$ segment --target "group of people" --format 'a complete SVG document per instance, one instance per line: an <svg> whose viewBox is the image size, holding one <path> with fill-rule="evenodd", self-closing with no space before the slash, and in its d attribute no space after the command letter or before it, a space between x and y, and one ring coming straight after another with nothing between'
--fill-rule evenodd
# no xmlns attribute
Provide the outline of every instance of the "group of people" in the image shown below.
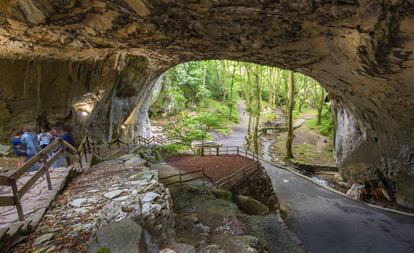
<svg viewBox="0 0 414 253"><path fill-rule="evenodd" d="M23 166L24 162L28 160L34 156L42 149L46 147L51 143L57 138L61 138L70 144L74 146L74 141L70 133L70 129L67 125L63 127L58 130L53 128L48 131L44 128L40 128L40 131L36 131L35 127L28 126L23 129L23 131L17 131L16 135L11 139L11 145L14 152L18 159L17 167Z"/></svg>

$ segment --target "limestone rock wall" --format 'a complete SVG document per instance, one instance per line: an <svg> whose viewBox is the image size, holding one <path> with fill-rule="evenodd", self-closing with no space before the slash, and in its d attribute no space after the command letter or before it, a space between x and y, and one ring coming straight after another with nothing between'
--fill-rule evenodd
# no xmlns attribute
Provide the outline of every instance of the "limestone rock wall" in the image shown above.
<svg viewBox="0 0 414 253"><path fill-rule="evenodd" d="M73 126L75 136L83 136L85 128L91 135L101 139L108 139L118 134L117 130L130 114L135 107L140 105L143 98L151 94L152 86L152 80L156 78L153 71L149 70L146 58L137 56L120 54L89 57L83 59L18 58L20 59L0 58L0 137L3 141L13 135L15 131L26 125L55 127L67 124ZM97 102L90 115L85 116L75 110L74 104L82 101L85 95L102 92L102 98Z"/></svg>
<svg viewBox="0 0 414 253"><path fill-rule="evenodd" d="M292 69L316 78L328 90L336 104L336 157L343 172L358 181L383 176L395 183L398 203L414 207L414 153L414 88L412 84L414 63L414 3L410 0L315 1L311 0L295 1L211 0L201 1L179 0L175 1L157 0L116 1L102 0L13 0L0 3L0 42L1 70L0 115L2 136L8 134L15 124L24 121L46 118L68 122L72 118L69 108L71 101L91 89L84 82L69 78L94 79L87 84L109 86L86 125L89 132L98 138L107 139L117 134L118 129L134 108L134 104L140 105L162 71L185 61L208 59L232 59ZM67 92L60 96L44 91L55 84ZM106 61L111 66L119 66L116 71L100 71L107 68ZM73 71L70 64L83 66L79 71ZM118 61L111 57L119 54L125 55ZM106 55L113 55L105 60Z"/></svg>

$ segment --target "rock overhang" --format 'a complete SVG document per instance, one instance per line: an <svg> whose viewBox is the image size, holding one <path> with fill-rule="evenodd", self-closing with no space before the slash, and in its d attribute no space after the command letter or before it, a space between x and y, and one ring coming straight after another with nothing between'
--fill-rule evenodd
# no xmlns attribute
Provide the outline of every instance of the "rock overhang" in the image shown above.
<svg viewBox="0 0 414 253"><path fill-rule="evenodd" d="M414 89L412 82L414 38L414 7L410 1L276 1L229 1L225 0L179 1L157 0L115 1L11 0L0 5L0 40L1 76L0 108L5 122L11 125L40 121L76 123L69 104L87 92L104 87L106 91L85 125L96 137L111 138L137 105L142 106L142 101L146 101L158 77L167 69L177 64L191 60L224 59L245 61L295 70L317 79L330 93L334 102L336 137L336 157L339 164L350 177L362 180L380 177L378 173L398 183L401 175L413 177ZM400 186L407 193L397 196L402 204L413 203L414 190ZM54 90L59 86L56 96L63 91L66 95L58 101L44 102L48 92ZM1 130L3 137L11 131ZM24 106L34 109L25 112Z"/></svg>

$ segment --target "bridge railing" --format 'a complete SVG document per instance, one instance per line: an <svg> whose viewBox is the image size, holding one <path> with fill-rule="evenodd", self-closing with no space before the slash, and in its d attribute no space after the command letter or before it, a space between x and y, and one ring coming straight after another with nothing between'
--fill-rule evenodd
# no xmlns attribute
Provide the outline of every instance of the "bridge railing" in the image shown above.
<svg viewBox="0 0 414 253"><path fill-rule="evenodd" d="M164 177L159 177L160 182L161 181L169 179L171 180L175 178L178 178L178 180L171 182L167 182L163 185L167 186L175 184L179 184L180 187L182 187L184 183L202 179L202 183L204 186L207 179L210 183L215 184L213 180L207 175L206 174L204 168L202 168L202 169L194 171L183 173L180 170L178 174L176 174ZM194 175L195 174L197 175L188 179L182 178L190 175Z"/></svg>
<svg viewBox="0 0 414 253"><path fill-rule="evenodd" d="M73 162L77 162L81 163L81 159L78 156L78 150L60 138L58 138L26 162L16 170L10 173L4 175L0 175L0 186L10 186L12 191L12 196L0 196L0 206L16 206L18 216L20 221L24 221L24 215L21 200L24 195L31 189L41 176L45 176L46 178L48 189L52 191L52 184L50 176L49 168L61 157L69 158ZM19 188L17 184L18 181L21 177L33 168L35 168L35 173Z"/></svg>
<svg viewBox="0 0 414 253"><path fill-rule="evenodd" d="M250 151L244 148L236 146L221 146L213 147L207 146L205 147L201 146L200 148L199 146L197 153L202 156L209 156L230 155L237 155L245 157L256 161L260 160L260 158L257 154Z"/></svg>

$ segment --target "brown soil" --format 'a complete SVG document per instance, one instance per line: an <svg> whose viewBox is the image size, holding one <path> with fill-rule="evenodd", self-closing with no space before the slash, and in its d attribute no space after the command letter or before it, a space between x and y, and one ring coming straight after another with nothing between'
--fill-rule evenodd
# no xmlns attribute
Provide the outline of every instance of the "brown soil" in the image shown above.
<svg viewBox="0 0 414 253"><path fill-rule="evenodd" d="M234 172L253 162L253 160L243 157L234 155L220 156L202 156L180 155L171 157L166 161L169 165L184 171L194 171L203 168L205 169L205 173L215 181L229 175Z"/></svg>

